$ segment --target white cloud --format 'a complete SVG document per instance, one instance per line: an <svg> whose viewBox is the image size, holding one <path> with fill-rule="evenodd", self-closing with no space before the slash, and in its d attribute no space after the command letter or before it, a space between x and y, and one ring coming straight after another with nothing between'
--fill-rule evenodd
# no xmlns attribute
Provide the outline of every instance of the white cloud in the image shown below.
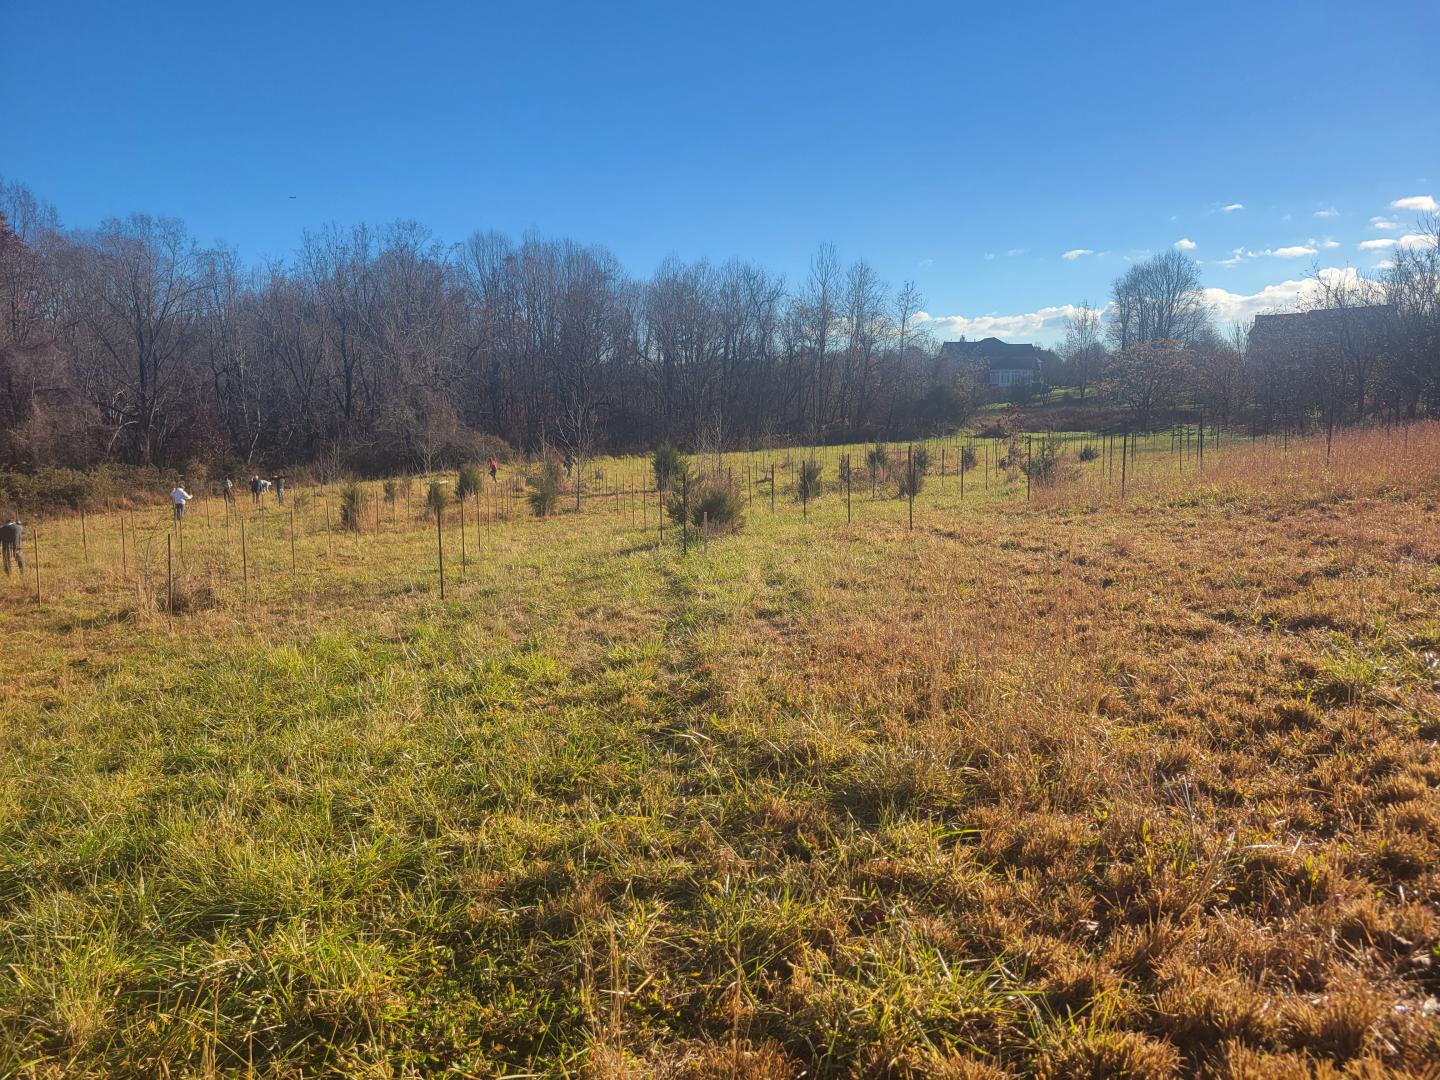
<svg viewBox="0 0 1440 1080"><path fill-rule="evenodd" d="M1288 280L1267 286L1253 294L1240 294L1214 287L1203 289L1205 299L1215 312L1218 324L1223 327L1233 322L1248 322L1257 314L1268 311L1292 310L1311 297L1320 286L1314 278ZM1354 268L1327 267L1318 271L1318 278L1328 283L1354 283L1361 277Z"/></svg>
<svg viewBox="0 0 1440 1080"><path fill-rule="evenodd" d="M1375 216L1370 219L1370 223L1373 228L1379 230L1396 230L1400 228L1399 222L1379 216Z"/></svg>
<svg viewBox="0 0 1440 1080"><path fill-rule="evenodd" d="M1331 249L1341 246L1339 242L1332 239L1326 239L1318 245L1322 248Z"/></svg>
<svg viewBox="0 0 1440 1080"><path fill-rule="evenodd" d="M1025 254L1028 249L1024 248L1013 248L1006 251L1007 257L1016 257Z"/></svg>
<svg viewBox="0 0 1440 1080"><path fill-rule="evenodd" d="M1413 233L1403 235L1398 242L1399 246L1412 249L1433 247L1437 246L1437 238L1434 234Z"/></svg>
<svg viewBox="0 0 1440 1080"><path fill-rule="evenodd" d="M1393 269L1395 263L1391 260L1383 260L1375 264L1375 269L1380 270L1386 270Z"/></svg>
<svg viewBox="0 0 1440 1080"><path fill-rule="evenodd" d="M992 252L986 252L984 255L984 259L987 261L991 261L997 256Z"/></svg>
<svg viewBox="0 0 1440 1080"><path fill-rule="evenodd" d="M919 268L924 269L931 267L934 263L934 259L928 257L919 261L918 266Z"/></svg>
<svg viewBox="0 0 1440 1080"><path fill-rule="evenodd" d="M1427 212L1440 211L1440 204L1430 195L1417 195L1394 200L1390 205L1396 209Z"/></svg>
<svg viewBox="0 0 1440 1080"><path fill-rule="evenodd" d="M1399 242L1392 238L1382 238L1363 241L1358 245L1359 249L1363 251L1380 250L1387 249L1395 246Z"/></svg>
<svg viewBox="0 0 1440 1080"><path fill-rule="evenodd" d="M1066 320L1080 311L1078 305L1066 304L1058 306L1045 307L1033 312L1014 315L1006 315L995 313L970 317L961 315L933 315L927 312L917 313L917 320L943 339L952 339L963 335L971 340L991 336L1017 341L1056 340L1063 334Z"/></svg>
<svg viewBox="0 0 1440 1080"><path fill-rule="evenodd" d="M1241 203L1236 202L1236 203L1227 204L1220 209L1225 213L1230 213L1244 209L1244 205Z"/></svg>
<svg viewBox="0 0 1440 1080"><path fill-rule="evenodd" d="M1061 257L1066 260L1072 261L1080 258L1084 256L1093 255L1094 251L1091 249L1078 248L1069 250L1063 253Z"/></svg>
<svg viewBox="0 0 1440 1080"><path fill-rule="evenodd" d="M1320 242L1313 239L1302 245L1295 245L1272 249L1253 250L1242 248L1233 248L1231 258L1216 261L1217 265L1233 266L1244 260L1269 257L1294 258L1317 254L1319 246L1334 247L1339 245L1332 241Z"/></svg>
<svg viewBox="0 0 1440 1080"><path fill-rule="evenodd" d="M1198 247L1196 243L1188 238L1181 238L1175 242L1173 246L1177 249L1183 251L1191 251Z"/></svg>
<svg viewBox="0 0 1440 1080"><path fill-rule="evenodd" d="M1320 218L1333 218L1341 216L1339 211L1333 207L1329 207L1314 212L1313 216Z"/></svg>

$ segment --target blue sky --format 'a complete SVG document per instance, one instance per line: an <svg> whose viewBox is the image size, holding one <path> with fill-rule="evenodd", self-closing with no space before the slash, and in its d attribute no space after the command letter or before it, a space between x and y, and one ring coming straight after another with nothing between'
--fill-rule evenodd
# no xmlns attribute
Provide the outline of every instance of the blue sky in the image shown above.
<svg viewBox="0 0 1440 1080"><path fill-rule="evenodd" d="M8 1L0 15L0 101L7 103L0 175L26 183L76 227L136 209L182 217L202 242L224 240L251 261L289 256L307 226L415 218L448 243L478 228L563 235L610 246L633 273L648 274L664 256L754 259L798 281L820 242L835 242L843 259L865 256L889 281L917 280L938 333L1054 339L1066 305L1103 299L1126 260L1187 240L1225 316L1285 302L1314 267L1374 268L1387 250L1366 241L1403 240L1417 215L1394 201L1440 199L1440 2L1139 5L626 4L312 3L221 5Z"/></svg>

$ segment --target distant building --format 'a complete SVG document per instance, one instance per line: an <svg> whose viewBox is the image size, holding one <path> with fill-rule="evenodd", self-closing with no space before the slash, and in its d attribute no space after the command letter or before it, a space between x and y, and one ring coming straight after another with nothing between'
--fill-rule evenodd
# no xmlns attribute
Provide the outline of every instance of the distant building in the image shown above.
<svg viewBox="0 0 1440 1080"><path fill-rule="evenodd" d="M1383 346L1394 324L1396 313L1395 305L1384 304L1318 309L1305 312L1256 315L1247 345L1252 354L1310 354L1329 352L1341 355L1372 352Z"/></svg>
<svg viewBox="0 0 1440 1080"><path fill-rule="evenodd" d="M941 361L949 361L961 367L979 383L1000 388L1038 383L1042 380L1042 365L1049 355L1048 351L1029 343L1018 344L1006 343L993 336L977 341L952 341L943 343L940 352Z"/></svg>

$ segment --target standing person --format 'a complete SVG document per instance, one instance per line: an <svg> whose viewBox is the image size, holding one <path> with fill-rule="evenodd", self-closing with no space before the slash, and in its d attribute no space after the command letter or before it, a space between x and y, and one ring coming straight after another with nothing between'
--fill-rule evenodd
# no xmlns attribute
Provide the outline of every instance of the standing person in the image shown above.
<svg viewBox="0 0 1440 1080"><path fill-rule="evenodd" d="M570 451L567 450L564 456L564 466L567 477L571 476L574 464L574 459Z"/></svg>
<svg viewBox="0 0 1440 1080"><path fill-rule="evenodd" d="M283 505L284 501L286 476L280 475L275 478L274 484L276 495L277 503Z"/></svg>
<svg viewBox="0 0 1440 1080"><path fill-rule="evenodd" d="M488 463L489 473L493 482L497 482L498 470L498 461L494 456L490 456Z"/></svg>
<svg viewBox="0 0 1440 1080"><path fill-rule="evenodd" d="M250 489L252 496L252 505L257 506L260 504L261 489L261 482L258 474L253 474L250 483Z"/></svg>
<svg viewBox="0 0 1440 1080"><path fill-rule="evenodd" d="M3 552L3 562L5 574L10 575L12 553L21 573L25 569L22 546L24 527L18 520L12 520L0 527L0 552Z"/></svg>
<svg viewBox="0 0 1440 1080"><path fill-rule="evenodd" d="M183 480L169 493L174 507L174 517L177 522L183 522L186 506L193 497L185 488Z"/></svg>
<svg viewBox="0 0 1440 1080"><path fill-rule="evenodd" d="M233 480L227 476L224 481L222 487L222 492L224 500L227 506L234 503L234 496L233 492L234 486Z"/></svg>

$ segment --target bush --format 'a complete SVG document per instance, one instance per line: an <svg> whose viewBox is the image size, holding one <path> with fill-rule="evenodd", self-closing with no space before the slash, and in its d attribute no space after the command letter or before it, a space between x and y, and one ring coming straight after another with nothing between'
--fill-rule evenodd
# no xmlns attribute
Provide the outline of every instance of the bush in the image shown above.
<svg viewBox="0 0 1440 1080"><path fill-rule="evenodd" d="M838 469L838 474L840 483L848 485L853 481L853 470L850 456L847 454L841 457Z"/></svg>
<svg viewBox="0 0 1440 1080"><path fill-rule="evenodd" d="M923 488L926 474L930 463L928 447L916 446L909 451L905 463L901 466L898 484L898 497L908 499L919 495Z"/></svg>
<svg viewBox="0 0 1440 1080"><path fill-rule="evenodd" d="M806 501L814 500L821 494L822 488L821 478L822 466L818 460L811 458L801 463L798 475L797 488L797 497Z"/></svg>
<svg viewBox="0 0 1440 1080"><path fill-rule="evenodd" d="M361 486L353 481L344 486L340 494L339 507L339 516L342 527L350 531L358 532L361 528L361 510L363 502L363 496Z"/></svg>
<svg viewBox="0 0 1440 1080"><path fill-rule="evenodd" d="M686 522L698 529L708 527L712 533L738 531L744 524L743 501L738 484L722 474L709 477L689 477L681 486L681 493L673 496L667 504L667 514L677 525Z"/></svg>
<svg viewBox="0 0 1440 1080"><path fill-rule="evenodd" d="M481 473L478 467L473 465L461 465L458 470L458 478L455 490L456 495L461 501L476 495L480 492L482 483Z"/></svg>
<svg viewBox="0 0 1440 1080"><path fill-rule="evenodd" d="M968 445L962 448L960 455L960 462L962 471L969 471L975 468L978 463L978 456L973 446Z"/></svg>
<svg viewBox="0 0 1440 1080"><path fill-rule="evenodd" d="M387 503L394 504L399 490L398 482L392 478L384 481L382 487L384 498Z"/></svg>
<svg viewBox="0 0 1440 1080"><path fill-rule="evenodd" d="M657 489L663 492L670 491L679 483L686 474L688 466L684 455L673 445L665 443L654 452L652 463Z"/></svg>
<svg viewBox="0 0 1440 1080"><path fill-rule="evenodd" d="M1086 444L1078 453L1078 460L1082 462L1088 462L1096 459L1100 457L1100 450L1092 444Z"/></svg>
<svg viewBox="0 0 1440 1080"><path fill-rule="evenodd" d="M527 481L529 488L527 498L533 514L540 517L548 516L554 513L558 505L562 489L564 471L562 462L557 457L547 456L540 463L537 469L529 477Z"/></svg>

